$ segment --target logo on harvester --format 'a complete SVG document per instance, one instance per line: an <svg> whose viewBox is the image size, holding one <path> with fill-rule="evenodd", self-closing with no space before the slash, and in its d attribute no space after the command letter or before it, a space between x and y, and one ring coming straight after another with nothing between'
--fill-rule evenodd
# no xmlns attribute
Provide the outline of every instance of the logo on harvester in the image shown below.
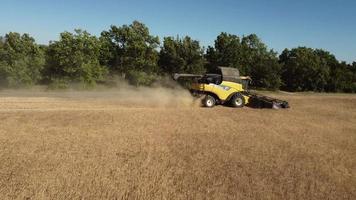
<svg viewBox="0 0 356 200"><path fill-rule="evenodd" d="M231 87L226 86L222 85L218 85L216 86L222 89L227 91L230 90Z"/></svg>
<svg viewBox="0 0 356 200"><path fill-rule="evenodd" d="M209 85L213 85L213 86L226 91L230 90L231 87L222 85L212 84L214 83L209 83Z"/></svg>
<svg viewBox="0 0 356 200"><path fill-rule="evenodd" d="M214 83L210 83L208 84L218 88L226 91L230 90L231 87L222 85L212 84Z"/></svg>

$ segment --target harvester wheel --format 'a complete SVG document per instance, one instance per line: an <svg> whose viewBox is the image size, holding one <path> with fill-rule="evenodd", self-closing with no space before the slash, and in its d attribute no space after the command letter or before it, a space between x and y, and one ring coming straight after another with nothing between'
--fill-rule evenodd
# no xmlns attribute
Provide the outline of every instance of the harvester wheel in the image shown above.
<svg viewBox="0 0 356 200"><path fill-rule="evenodd" d="M245 99L242 94L238 93L237 93L231 98L230 102L233 107L240 108L244 106L245 104Z"/></svg>
<svg viewBox="0 0 356 200"><path fill-rule="evenodd" d="M210 95L206 95L202 101L202 102L204 106L209 108L214 107L216 103L216 99L212 96Z"/></svg>

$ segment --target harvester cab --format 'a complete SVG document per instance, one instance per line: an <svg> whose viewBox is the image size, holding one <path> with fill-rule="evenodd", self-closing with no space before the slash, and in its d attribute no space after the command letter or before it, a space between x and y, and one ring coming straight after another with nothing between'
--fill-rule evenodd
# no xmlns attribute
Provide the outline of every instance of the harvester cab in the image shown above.
<svg viewBox="0 0 356 200"><path fill-rule="evenodd" d="M238 108L244 107L246 105L253 107L260 108L289 108L288 102L250 92L248 88L251 81L251 78L247 76L240 76L239 70L235 68L225 67L219 67L211 73L209 73L203 75L189 74L174 74L173 76L174 80L183 79L191 79L190 91L192 95L198 97L202 97L202 104L206 107L213 107L218 104L223 104Z"/></svg>

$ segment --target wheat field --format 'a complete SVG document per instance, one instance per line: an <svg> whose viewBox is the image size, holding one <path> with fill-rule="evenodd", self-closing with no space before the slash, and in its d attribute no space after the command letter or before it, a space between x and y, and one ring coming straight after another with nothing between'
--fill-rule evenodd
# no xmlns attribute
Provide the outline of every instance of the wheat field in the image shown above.
<svg viewBox="0 0 356 200"><path fill-rule="evenodd" d="M356 199L356 96L341 94L298 94L274 93L270 95L289 100L291 108L284 110L256 109L248 108L237 109L221 106L210 109L200 107L196 102L191 101L190 96L181 91L155 91L144 93L97 92L47 93L0 91L0 199Z"/></svg>

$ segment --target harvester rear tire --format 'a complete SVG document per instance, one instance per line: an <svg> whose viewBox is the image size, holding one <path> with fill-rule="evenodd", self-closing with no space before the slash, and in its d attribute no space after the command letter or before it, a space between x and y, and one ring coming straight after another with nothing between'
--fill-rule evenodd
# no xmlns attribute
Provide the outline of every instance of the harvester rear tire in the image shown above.
<svg viewBox="0 0 356 200"><path fill-rule="evenodd" d="M230 101L232 107L239 108L240 108L244 107L245 103L245 99L243 95L239 93L237 93L234 95L233 96Z"/></svg>
<svg viewBox="0 0 356 200"><path fill-rule="evenodd" d="M210 95L206 95L202 101L202 104L206 107L210 108L214 107L216 103L216 99L214 97Z"/></svg>

